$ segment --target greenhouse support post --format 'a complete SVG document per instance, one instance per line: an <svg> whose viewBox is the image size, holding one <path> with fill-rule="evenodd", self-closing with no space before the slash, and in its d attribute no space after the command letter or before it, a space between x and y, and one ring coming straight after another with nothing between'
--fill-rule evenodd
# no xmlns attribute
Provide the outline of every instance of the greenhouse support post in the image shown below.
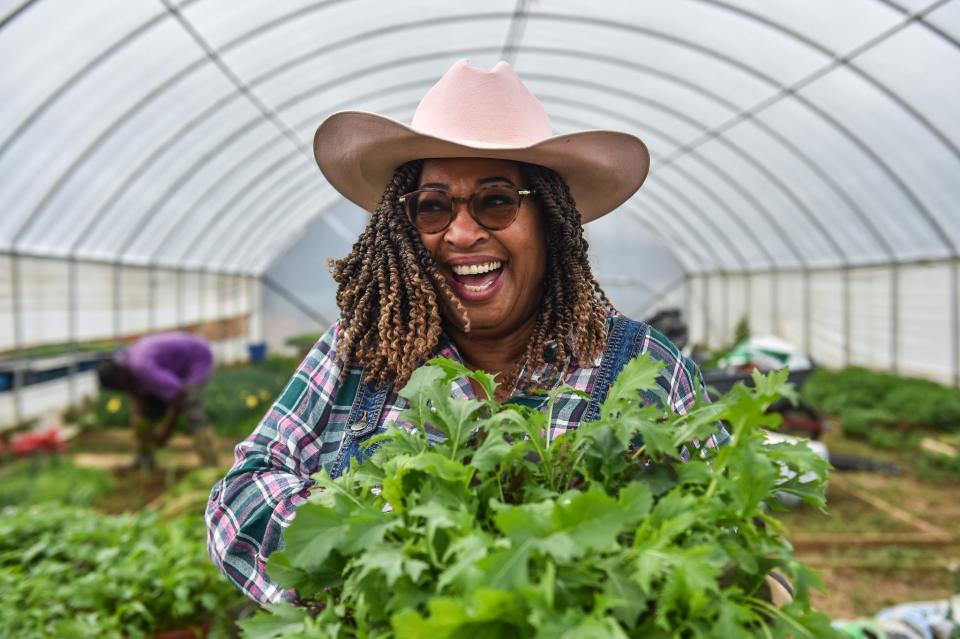
<svg viewBox="0 0 960 639"><path fill-rule="evenodd" d="M851 274L849 265L845 265L842 271L842 311L843 333L843 349L844 351L843 360L845 368L851 364L851 339L852 335L851 318L851 299L850 280Z"/></svg>
<svg viewBox="0 0 960 639"><path fill-rule="evenodd" d="M24 333L23 326L23 307L20 257L17 252L10 252L11 283L12 291L13 339L14 352L19 359L23 354ZM23 376L23 366L18 364L15 368L13 378L14 408L14 415L15 423L20 424L23 419L23 400L22 396Z"/></svg>
<svg viewBox="0 0 960 639"><path fill-rule="evenodd" d="M238 317L239 311L239 288L237 279L235 274L231 273L226 275L229 286L226 290L224 309L225 317L230 318L231 321ZM236 342L235 335L231 334L230 345L230 361L234 361L237 355L235 351ZM226 333L225 327L223 332ZM221 277L225 276L222 273Z"/></svg>
<svg viewBox="0 0 960 639"><path fill-rule="evenodd" d="M208 271L204 268L200 268L198 272L199 308L199 316L200 324L205 327L209 319L211 311L210 311L209 279Z"/></svg>
<svg viewBox="0 0 960 639"><path fill-rule="evenodd" d="M708 277L703 273L699 273L700 286L699 291L699 307L701 312L702 322L702 333L704 342L709 348L711 344L709 308L709 282Z"/></svg>
<svg viewBox="0 0 960 639"><path fill-rule="evenodd" d="M803 289L804 311L803 315L804 319L803 326L803 351L810 354L812 342L811 340L812 326L812 310L811 273L809 268L804 267L802 272L803 278Z"/></svg>
<svg viewBox="0 0 960 639"><path fill-rule="evenodd" d="M744 315L746 318L748 323L752 317L753 309L752 281L752 277L748 273L745 273L741 276L745 279L743 285L745 289L745 311Z"/></svg>
<svg viewBox="0 0 960 639"><path fill-rule="evenodd" d="M245 287L246 285L247 317L247 340L250 345L259 341L254 333L254 315L255 311L254 306L254 281L252 276L248 274L244 279Z"/></svg>
<svg viewBox="0 0 960 639"><path fill-rule="evenodd" d="M123 309L122 300L122 281L121 264L118 262L113 262L114 291L113 302L113 332L115 339L122 339L122 313Z"/></svg>
<svg viewBox="0 0 960 639"><path fill-rule="evenodd" d="M703 298L703 337L708 347L712 345L713 341L710 331L710 275L702 275L703 285L700 293Z"/></svg>
<svg viewBox="0 0 960 639"><path fill-rule="evenodd" d="M214 279L215 286L214 293L214 316L216 321L217 331L217 339L220 344L221 350L223 350L225 338L225 325L223 320L225 303L224 296L222 275L219 273L214 273Z"/></svg>
<svg viewBox="0 0 960 639"><path fill-rule="evenodd" d="M720 332L724 346L730 341L731 337L729 322L729 308L730 304L729 283L729 278L727 272L723 271L720 274L722 287L721 292L721 321Z"/></svg>
<svg viewBox="0 0 960 639"><path fill-rule="evenodd" d="M771 318L771 332L775 335L779 334L779 310L778 271L774 269L770 271L770 296Z"/></svg>
<svg viewBox="0 0 960 639"><path fill-rule="evenodd" d="M215 314L216 303L215 296L211 296L210 285L211 287L211 274L208 268L203 268L201 271L202 284L200 288L202 289L202 312L201 316L204 327L206 326L213 320L211 319Z"/></svg>
<svg viewBox="0 0 960 639"><path fill-rule="evenodd" d="M76 377L79 371L77 365L79 325L78 310L79 300L78 289L79 279L78 275L79 265L76 256L71 254L67 259L68 273L68 339L70 346L70 361L68 377L69 391L69 405L74 406L78 399L78 393Z"/></svg>
<svg viewBox="0 0 960 639"><path fill-rule="evenodd" d="M952 338L952 365L953 383L954 387L960 388L960 307L957 306L960 302L960 279L960 258L955 257L952 262L950 282L951 292L951 322L952 328L951 332Z"/></svg>
<svg viewBox="0 0 960 639"><path fill-rule="evenodd" d="M184 319L185 315L185 296L184 285L185 273L183 267L177 267L176 274L176 324L178 328L182 328L185 323Z"/></svg>
<svg viewBox="0 0 960 639"><path fill-rule="evenodd" d="M899 371L899 278L899 264L893 263L891 271L891 315L890 319L891 327L890 331L891 341L890 345L891 351L890 367L892 372L896 375Z"/></svg>
<svg viewBox="0 0 960 639"><path fill-rule="evenodd" d="M197 315L198 321L201 325L204 321L206 310L206 277L202 270L197 270L196 275L197 301Z"/></svg>
<svg viewBox="0 0 960 639"><path fill-rule="evenodd" d="M148 291L147 298L147 329L148 333L153 333L157 328L157 312L156 308L157 304L157 273L155 265L148 265L147 270Z"/></svg>

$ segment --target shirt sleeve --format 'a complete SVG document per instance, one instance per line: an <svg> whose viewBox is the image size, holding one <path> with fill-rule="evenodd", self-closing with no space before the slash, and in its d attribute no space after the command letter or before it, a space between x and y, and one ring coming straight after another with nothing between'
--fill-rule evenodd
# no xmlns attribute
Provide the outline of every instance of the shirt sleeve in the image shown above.
<svg viewBox="0 0 960 639"><path fill-rule="evenodd" d="M312 349L253 433L236 447L234 467L212 489L205 516L208 530L208 551L214 563L229 580L252 599L262 603L275 602L289 595L265 573L268 555L282 546L282 533L294 517L295 510L309 496L310 476L318 471L322 434L329 418L341 365L335 353L335 339L338 328L336 324L329 329Z"/></svg>

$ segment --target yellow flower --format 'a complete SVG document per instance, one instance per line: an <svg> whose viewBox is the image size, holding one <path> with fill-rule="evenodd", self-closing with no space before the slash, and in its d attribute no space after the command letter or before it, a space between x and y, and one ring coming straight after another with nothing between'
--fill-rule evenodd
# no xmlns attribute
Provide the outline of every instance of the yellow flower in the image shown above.
<svg viewBox="0 0 960 639"><path fill-rule="evenodd" d="M115 413L119 412L122 406L122 402L120 398L116 397L112 397L106 404L106 408L107 412L111 413Z"/></svg>
<svg viewBox="0 0 960 639"><path fill-rule="evenodd" d="M251 394L246 397L245 402L247 409L255 409L259 402L258 398L254 395Z"/></svg>
<svg viewBox="0 0 960 639"><path fill-rule="evenodd" d="M261 401L267 401L270 397L270 393L265 389L260 389L258 393L258 396Z"/></svg>

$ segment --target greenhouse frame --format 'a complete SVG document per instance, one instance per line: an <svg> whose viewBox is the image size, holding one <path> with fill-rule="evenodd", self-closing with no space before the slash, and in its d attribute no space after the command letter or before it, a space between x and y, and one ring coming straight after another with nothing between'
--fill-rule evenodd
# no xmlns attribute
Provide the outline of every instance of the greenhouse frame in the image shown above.
<svg viewBox="0 0 960 639"><path fill-rule="evenodd" d="M637 134L651 149L651 173L641 190L618 211L586 227L597 278L620 310L640 320L660 308L680 307L688 318L691 342L718 348L731 344L738 324L785 339L825 367L858 365L960 386L960 73L960 0L866 0L798 2L749 0L620 1L528 0L392 3L358 0L265 2L213 0L98 0L80 5L66 0L5 0L0 2L0 346L10 376L0 383L0 425L17 423L72 402L96 389L84 345L183 327L206 335L222 363L245 360L252 344L279 348L292 333L322 329L338 315L325 259L346 254L367 217L324 182L312 155L312 134L323 117L342 109L372 110L408 123L420 97L457 58L489 70L500 58L509 61L546 107L556 132L615 128ZM43 366L68 372L55 383L35 383L42 346L63 345Z"/></svg>

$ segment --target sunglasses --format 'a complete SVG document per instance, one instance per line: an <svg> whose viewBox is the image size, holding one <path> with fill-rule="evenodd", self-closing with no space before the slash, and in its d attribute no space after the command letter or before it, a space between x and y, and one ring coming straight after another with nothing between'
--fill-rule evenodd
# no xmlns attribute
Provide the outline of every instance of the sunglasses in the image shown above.
<svg viewBox="0 0 960 639"><path fill-rule="evenodd" d="M425 188L400 196L399 201L404 207L408 220L420 233L433 234L444 231L454 221L458 204L465 201L471 217L483 228L494 231L506 229L515 221L524 196L534 194L532 190L519 190L511 186L503 185L491 185L480 188L467 198L455 197L446 191L434 188Z"/></svg>

